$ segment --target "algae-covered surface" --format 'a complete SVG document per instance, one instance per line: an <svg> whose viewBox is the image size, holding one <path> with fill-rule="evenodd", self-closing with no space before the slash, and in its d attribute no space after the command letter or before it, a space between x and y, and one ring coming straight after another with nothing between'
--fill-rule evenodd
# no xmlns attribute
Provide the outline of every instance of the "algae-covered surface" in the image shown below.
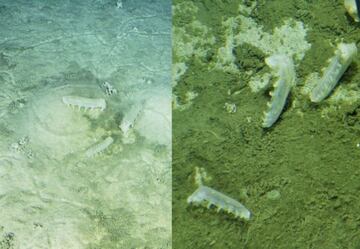
<svg viewBox="0 0 360 249"><path fill-rule="evenodd" d="M342 1L287 1L283 0L265 1L194 1L174 0L173 5L173 222L173 249L204 248L233 249L284 248L360 248L360 201L359 197L360 183L359 161L360 157L360 91L359 54L350 66L329 98L317 104L311 103L308 96L309 82L314 72L318 74L333 54L338 41L359 43L360 26L347 15ZM265 85L275 81L264 59L277 51L293 57L297 76L297 85L293 88L285 109L280 118L269 130L261 127L263 115L270 97ZM198 188L194 180L196 167L203 168L208 177L203 179L205 184L239 201L251 211L252 216L248 222L222 211L217 213L215 208L187 205L187 198Z"/></svg>
<svg viewBox="0 0 360 249"><path fill-rule="evenodd" d="M171 5L170 1L58 0L5 0L0 2L0 212L0 249L76 249L171 248L171 89Z"/></svg>

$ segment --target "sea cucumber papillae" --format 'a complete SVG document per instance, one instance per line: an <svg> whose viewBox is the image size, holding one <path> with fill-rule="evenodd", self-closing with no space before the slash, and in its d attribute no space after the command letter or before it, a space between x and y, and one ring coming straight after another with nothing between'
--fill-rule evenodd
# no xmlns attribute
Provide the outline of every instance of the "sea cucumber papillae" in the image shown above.
<svg viewBox="0 0 360 249"><path fill-rule="evenodd" d="M62 99L63 103L67 105L79 107L77 108L81 109L79 108L90 109L97 109L104 110L106 107L106 103L104 99L98 98L91 98L76 96L64 96Z"/></svg>
<svg viewBox="0 0 360 249"><path fill-rule="evenodd" d="M296 83L296 76L293 61L291 57L281 54L275 54L265 59L266 64L273 70L278 79L274 84L274 90L270 94L272 97L271 101L267 103L269 108L267 112L264 112L263 127L266 128L271 127L276 121L279 117L284 107L289 93L291 89Z"/></svg>
<svg viewBox="0 0 360 249"><path fill-rule="evenodd" d="M312 90L310 94L310 98L312 102L320 102L329 95L340 79L350 64L357 53L357 48L355 43L347 44L341 43L337 45L337 49L334 56L328 60L329 64L326 68L323 69L323 76L317 81L315 86Z"/></svg>
<svg viewBox="0 0 360 249"><path fill-rule="evenodd" d="M197 205L203 205L205 204L208 209L213 205L217 207L218 211L223 210L233 214L237 217L242 218L249 221L251 215L250 211L243 205L237 201L216 190L206 186L200 185L198 189L194 193L188 197L187 202Z"/></svg>

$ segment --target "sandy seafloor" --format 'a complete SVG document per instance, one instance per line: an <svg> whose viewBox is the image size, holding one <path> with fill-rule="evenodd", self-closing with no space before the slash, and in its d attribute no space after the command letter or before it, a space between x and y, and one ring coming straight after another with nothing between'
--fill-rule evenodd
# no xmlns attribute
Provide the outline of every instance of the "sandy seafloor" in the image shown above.
<svg viewBox="0 0 360 249"><path fill-rule="evenodd" d="M171 248L171 164L170 160L171 144L170 71L171 59L171 5L169 1L111 0L33 0L5 0L0 2L0 229L0 249L52 249ZM82 98L103 99L107 106L102 112L99 108L92 110L66 105L63 101L63 96L75 96L76 104L83 105L88 103ZM111 140L112 144L105 148L97 144ZM108 82L107 89L103 84Z"/></svg>
<svg viewBox="0 0 360 249"><path fill-rule="evenodd" d="M173 87L173 249L240 249L301 249L312 248L321 249L360 248L360 147L360 60L359 53L329 98L317 104L311 103L308 96L313 73L321 73L339 42L355 42L359 47L360 37L360 26L347 15L342 1L275 0L271 1L229 1L206 0L196 1L174 0L173 5ZM293 56L297 76L297 85L293 88L285 110L272 128L266 130L261 127L263 114L267 109L266 103L270 100L269 91L261 87L261 82L274 82L271 71L264 62L265 58L276 52ZM253 213L250 221L244 221L222 211L217 213L215 208L195 207L187 204L186 199L197 187L194 181L196 167L202 167L206 173L205 184L243 203Z"/></svg>

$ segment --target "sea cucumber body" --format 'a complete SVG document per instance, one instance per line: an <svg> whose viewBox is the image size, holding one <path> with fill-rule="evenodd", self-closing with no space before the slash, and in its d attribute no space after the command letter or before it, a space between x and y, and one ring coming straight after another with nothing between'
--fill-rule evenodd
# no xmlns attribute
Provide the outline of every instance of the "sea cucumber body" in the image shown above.
<svg viewBox="0 0 360 249"><path fill-rule="evenodd" d="M128 134L131 129L132 128L133 128L136 122L136 121L141 114L143 109L143 105L142 103L138 103L131 106L131 107L125 114L123 118L119 127L125 136Z"/></svg>
<svg viewBox="0 0 360 249"><path fill-rule="evenodd" d="M104 99L100 98L89 98L77 96L63 96L62 100L64 104L74 106L76 106L80 108L91 109L99 109L104 110L106 107L106 103Z"/></svg>
<svg viewBox="0 0 360 249"><path fill-rule="evenodd" d="M357 52L356 44L348 44L340 43L338 46L334 56L330 59L328 67L324 69L324 74L319 80L316 85L313 89L310 94L310 98L312 102L319 102L326 98L329 95L340 79L352 61Z"/></svg>
<svg viewBox="0 0 360 249"><path fill-rule="evenodd" d="M296 76L293 62L291 58L285 55L280 54L276 54L269 57L265 60L266 64L273 70L278 78L274 85L274 91L269 93L272 97L271 101L267 103L269 110L263 114L265 114L262 126L266 128L270 127L274 124L281 114L286 102L289 93L291 89L295 84Z"/></svg>
<svg viewBox="0 0 360 249"><path fill-rule="evenodd" d="M112 137L107 137L105 140L97 144L96 144L88 149L85 153L85 155L89 158L95 156L95 155L100 153L109 147L114 141Z"/></svg>
<svg viewBox="0 0 360 249"><path fill-rule="evenodd" d="M201 185L192 195L188 197L187 202L197 205L206 204L208 209L212 204L218 208L218 211L222 209L228 212L233 214L237 217L243 218L244 219L249 220L251 215L250 211L247 208L237 201L212 188Z"/></svg>
<svg viewBox="0 0 360 249"><path fill-rule="evenodd" d="M344 2L345 8L349 14L354 20L355 22L359 22L360 21L358 16L358 12L356 2L355 0L345 0Z"/></svg>

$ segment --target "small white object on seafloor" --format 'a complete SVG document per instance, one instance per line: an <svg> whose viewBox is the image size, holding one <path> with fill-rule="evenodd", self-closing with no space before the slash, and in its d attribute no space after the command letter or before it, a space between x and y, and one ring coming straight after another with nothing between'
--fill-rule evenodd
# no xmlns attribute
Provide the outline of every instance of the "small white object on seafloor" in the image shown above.
<svg viewBox="0 0 360 249"><path fill-rule="evenodd" d="M104 89L106 94L109 96L114 95L112 94L117 94L117 91L109 82L105 81L102 85L102 86Z"/></svg>
<svg viewBox="0 0 360 249"><path fill-rule="evenodd" d="M116 6L117 9L119 9L123 8L123 4L122 0L118 0Z"/></svg>
<svg viewBox="0 0 360 249"><path fill-rule="evenodd" d="M225 112L231 113L235 113L237 109L236 106L236 104L232 103L225 103L224 106L225 110L227 111Z"/></svg>

